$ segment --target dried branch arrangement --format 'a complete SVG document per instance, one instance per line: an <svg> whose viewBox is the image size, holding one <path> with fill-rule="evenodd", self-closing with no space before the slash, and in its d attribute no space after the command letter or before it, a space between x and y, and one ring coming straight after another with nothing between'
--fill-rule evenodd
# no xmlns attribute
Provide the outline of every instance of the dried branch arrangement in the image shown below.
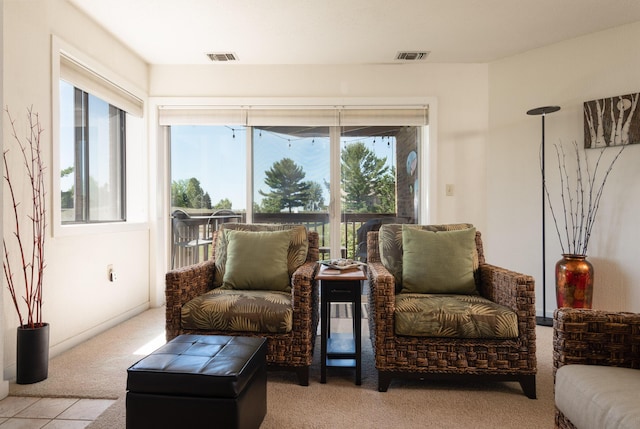
<svg viewBox="0 0 640 429"><path fill-rule="evenodd" d="M558 219L552 203L546 180L543 185L551 211L563 254L586 255L589 242L606 181L614 165L627 145L622 145L600 179L597 172L601 167L601 162L605 148L601 148L592 171L586 155L581 155L578 145L575 141L573 144L576 158L575 180L571 180L567 167L566 156L563 145L554 145L556 153L560 178L560 193L563 212L563 217ZM563 223L562 227L559 222Z"/></svg>
<svg viewBox="0 0 640 429"><path fill-rule="evenodd" d="M10 124L13 138L21 150L27 179L31 187L31 205L23 210L31 212L21 216L20 203L17 199L16 192L12 178L7 157L8 149L3 152L4 168L4 178L10 194L12 205L15 225L10 240L15 239L20 260L19 269L13 270L6 238L3 237L3 266L5 278L22 327L34 328L42 325L42 293L43 277L45 266L44 251L47 225L46 218L46 190L44 182L45 168L42 158L41 147L41 138L43 131L38 114L33 112L31 108L27 109L27 116L28 128L25 138L20 138L16 131L15 121L11 116L9 109L5 108ZM17 291L24 287L24 293L20 298ZM23 300L26 308L19 303ZM26 227L22 224L28 219Z"/></svg>

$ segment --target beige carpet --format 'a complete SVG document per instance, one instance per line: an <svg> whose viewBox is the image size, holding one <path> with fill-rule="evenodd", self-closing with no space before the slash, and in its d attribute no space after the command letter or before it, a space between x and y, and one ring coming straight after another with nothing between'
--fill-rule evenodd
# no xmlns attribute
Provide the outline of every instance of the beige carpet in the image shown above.
<svg viewBox="0 0 640 429"><path fill-rule="evenodd" d="M262 429L303 428L390 428L420 427L433 428L501 428L536 429L553 427L553 384L551 368L552 344L552 329L547 327L538 327L538 400L530 400L522 392L517 383L500 383L412 381L394 380L387 393L378 393L370 340L363 337L363 377L361 386L355 386L353 370L329 369L327 383L319 384L319 346L312 366L310 386L304 387L297 385L294 374L285 372L268 372L268 411ZM119 399L88 428L94 429L125 428L125 403L126 369L142 357L151 350L158 343L149 342L163 335L164 308L150 310L51 360L49 378L41 383L24 386L10 384L11 395L50 396L69 396ZM346 319L337 319L335 326L342 321L349 323Z"/></svg>

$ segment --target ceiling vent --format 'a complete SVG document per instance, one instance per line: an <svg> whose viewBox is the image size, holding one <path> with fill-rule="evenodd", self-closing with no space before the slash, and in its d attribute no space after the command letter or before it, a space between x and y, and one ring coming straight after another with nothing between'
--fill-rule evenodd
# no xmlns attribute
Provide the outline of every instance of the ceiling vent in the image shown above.
<svg viewBox="0 0 640 429"><path fill-rule="evenodd" d="M213 53L208 53L206 54L208 58L212 61L217 62L221 62L238 61L238 58L236 54L232 52L215 52Z"/></svg>
<svg viewBox="0 0 640 429"><path fill-rule="evenodd" d="M430 52L428 51L407 51L405 52L398 52L395 59L403 61L416 61L425 60L428 56Z"/></svg>

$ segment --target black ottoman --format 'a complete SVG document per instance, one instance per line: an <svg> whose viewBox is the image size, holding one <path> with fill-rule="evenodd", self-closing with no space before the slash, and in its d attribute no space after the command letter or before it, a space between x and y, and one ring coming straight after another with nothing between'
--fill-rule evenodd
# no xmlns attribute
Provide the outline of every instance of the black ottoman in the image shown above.
<svg viewBox="0 0 640 429"><path fill-rule="evenodd" d="M127 369L126 425L128 429L157 428L194 428L198 427L233 428L258 428L266 415L266 340L261 338L232 336L180 335Z"/></svg>

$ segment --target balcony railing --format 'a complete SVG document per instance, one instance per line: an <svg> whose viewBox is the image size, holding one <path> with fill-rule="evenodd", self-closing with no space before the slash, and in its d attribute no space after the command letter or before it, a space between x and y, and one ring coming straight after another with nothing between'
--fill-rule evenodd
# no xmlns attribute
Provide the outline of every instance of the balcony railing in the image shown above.
<svg viewBox="0 0 640 429"><path fill-rule="evenodd" d="M199 246L186 247L176 245L175 240L172 249L172 259L175 268L207 259L212 253L210 248L213 232L217 225L226 221L232 221L245 222L244 213L238 213L239 217L232 219L219 220L217 224L211 221L207 213L193 213L188 223L192 229L192 236L202 240ZM253 213L253 223L301 224L306 226L308 230L318 232L320 241L319 245L323 251L321 257L328 257L328 250L331 244L329 237L329 213ZM396 213L343 213L341 217L341 246L343 257L356 258L358 248L357 231L363 224L372 219L396 217Z"/></svg>

